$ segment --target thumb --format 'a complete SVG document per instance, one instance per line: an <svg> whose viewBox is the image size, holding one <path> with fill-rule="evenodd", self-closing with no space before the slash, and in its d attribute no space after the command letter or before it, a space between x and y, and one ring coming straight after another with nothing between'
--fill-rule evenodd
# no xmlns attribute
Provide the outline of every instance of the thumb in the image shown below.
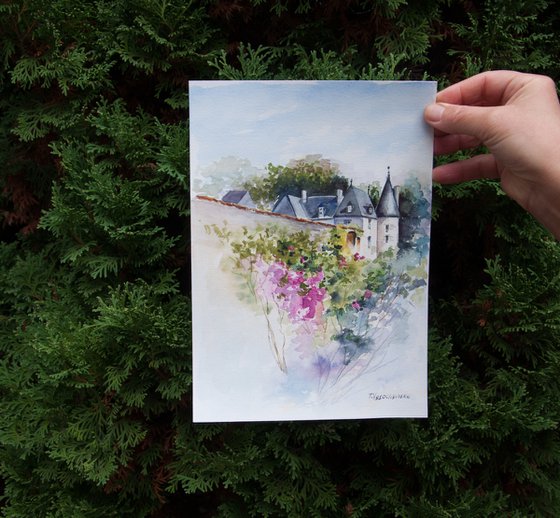
<svg viewBox="0 0 560 518"><path fill-rule="evenodd" d="M426 122L436 129L449 134L460 134L473 136L483 142L487 140L488 134L488 130L494 126L490 122L497 108L494 107L467 106L442 103L436 103L428 105L425 109L424 114Z"/></svg>

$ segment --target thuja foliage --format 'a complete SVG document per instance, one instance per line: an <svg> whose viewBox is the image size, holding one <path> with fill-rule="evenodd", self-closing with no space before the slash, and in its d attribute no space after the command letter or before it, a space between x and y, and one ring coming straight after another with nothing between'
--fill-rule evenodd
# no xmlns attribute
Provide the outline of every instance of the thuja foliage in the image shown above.
<svg viewBox="0 0 560 518"><path fill-rule="evenodd" d="M443 85L480 71L500 67L548 74L558 80L559 15L556 3L546 0L347 0L263 0L172 2L165 0L16 0L0 4L0 309L0 505L4 517L150 517L199 516L342 517L557 516L560 509L560 301L560 246L491 181L435 189L432 255L430 278L429 419L304 423L192 425L191 397L188 187L188 79L436 79Z"/></svg>

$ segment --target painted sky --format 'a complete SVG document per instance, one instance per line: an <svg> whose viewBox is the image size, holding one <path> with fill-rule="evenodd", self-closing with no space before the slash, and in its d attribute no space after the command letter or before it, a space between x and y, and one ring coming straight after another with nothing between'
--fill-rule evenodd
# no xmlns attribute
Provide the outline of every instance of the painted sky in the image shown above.
<svg viewBox="0 0 560 518"><path fill-rule="evenodd" d="M291 160L310 155L319 155L337 162L343 175L354 180L355 184L383 181L389 165L394 183L401 183L410 173L430 179L432 164L432 132L424 122L422 115L424 107L435 99L436 84L432 82L313 81L192 81L189 86L191 138L190 144L191 162L191 174L194 179L200 178L205 170L228 174L226 157L235 157L245 160L244 168L254 173L255 168L264 170L267 164L286 165Z"/></svg>

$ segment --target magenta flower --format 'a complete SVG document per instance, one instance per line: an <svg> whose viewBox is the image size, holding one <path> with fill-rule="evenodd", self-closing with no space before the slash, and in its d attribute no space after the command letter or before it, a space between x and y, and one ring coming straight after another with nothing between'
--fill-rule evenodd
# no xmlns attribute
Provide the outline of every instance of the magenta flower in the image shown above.
<svg viewBox="0 0 560 518"><path fill-rule="evenodd" d="M367 289L366 289L364 293L364 298L366 299L370 299L372 297L373 293L371 290Z"/></svg>
<svg viewBox="0 0 560 518"><path fill-rule="evenodd" d="M255 271L257 275L256 291L258 295L266 299L274 301L278 308L286 311L292 323L311 321L322 316L324 309L323 303L327 294L326 289L319 287L324 278L324 274L321 270L307 277L304 271L291 269L280 260L269 265L260 259L255 262Z"/></svg>
<svg viewBox="0 0 560 518"><path fill-rule="evenodd" d="M356 300L352 302L352 307L357 310L360 310L361 308L361 307L358 301L356 301Z"/></svg>

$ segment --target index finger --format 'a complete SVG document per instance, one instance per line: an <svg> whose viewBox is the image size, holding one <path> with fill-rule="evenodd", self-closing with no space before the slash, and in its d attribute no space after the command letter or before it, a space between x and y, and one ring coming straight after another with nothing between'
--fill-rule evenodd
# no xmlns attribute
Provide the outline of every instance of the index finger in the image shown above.
<svg viewBox="0 0 560 518"><path fill-rule="evenodd" d="M437 102L442 102L461 105L486 106L497 106L502 105L510 98L514 91L518 90L526 81L529 75L512 71L489 71L474 76L453 85L439 92L436 99Z"/></svg>

